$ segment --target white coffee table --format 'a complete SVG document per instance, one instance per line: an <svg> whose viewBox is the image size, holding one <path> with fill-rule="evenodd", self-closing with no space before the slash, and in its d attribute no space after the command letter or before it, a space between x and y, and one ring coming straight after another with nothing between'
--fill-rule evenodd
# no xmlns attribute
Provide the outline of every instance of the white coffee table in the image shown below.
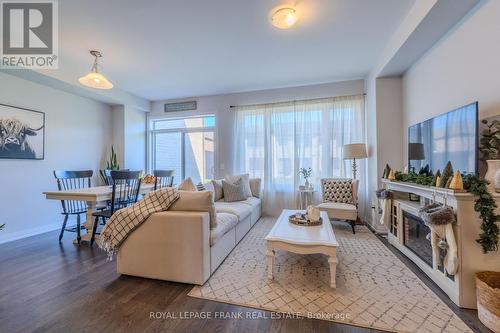
<svg viewBox="0 0 500 333"><path fill-rule="evenodd" d="M275 250L280 249L300 254L314 254L321 253L328 256L328 262L330 266L330 287L336 288L336 271L337 259L336 252L339 245L334 234L330 221L326 212L321 212L323 223L318 226L301 226L290 223L288 219L290 215L295 214L298 210L283 210L275 224L269 233L265 238L267 245L267 249L266 253L268 270L268 278L273 280L273 259L275 255Z"/></svg>

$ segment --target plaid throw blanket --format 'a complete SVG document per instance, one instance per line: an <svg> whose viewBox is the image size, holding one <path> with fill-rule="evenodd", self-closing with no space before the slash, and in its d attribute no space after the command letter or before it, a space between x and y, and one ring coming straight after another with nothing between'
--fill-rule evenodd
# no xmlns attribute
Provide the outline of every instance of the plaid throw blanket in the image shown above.
<svg viewBox="0 0 500 333"><path fill-rule="evenodd" d="M118 210L114 213L104 227L100 235L96 241L99 247L108 253L108 259L112 260L114 254L116 253L123 241L153 213L167 210L179 197L180 195L177 189L167 187L149 193L141 200L129 207Z"/></svg>

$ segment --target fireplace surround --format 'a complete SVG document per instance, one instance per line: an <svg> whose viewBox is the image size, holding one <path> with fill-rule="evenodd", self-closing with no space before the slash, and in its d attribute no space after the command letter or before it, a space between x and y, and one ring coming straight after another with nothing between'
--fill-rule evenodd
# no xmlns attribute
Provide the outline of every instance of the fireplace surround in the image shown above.
<svg viewBox="0 0 500 333"><path fill-rule="evenodd" d="M466 192L381 179L383 186L394 193L391 203L390 222L387 235L389 243L410 259L446 293L454 303L463 308L477 308L475 280L475 274L480 271L500 271L500 251L484 254L476 241L480 232L481 221L474 209L474 196ZM429 229L419 217L420 202L410 201L408 196L409 192L420 196L423 201L435 200L435 201L452 207L458 220L453 226L453 233L457 244L458 270L453 276L446 273L445 268L433 259L431 243L426 239ZM446 254L446 250L439 249L439 255L441 264ZM500 206L500 194L493 194L496 203Z"/></svg>

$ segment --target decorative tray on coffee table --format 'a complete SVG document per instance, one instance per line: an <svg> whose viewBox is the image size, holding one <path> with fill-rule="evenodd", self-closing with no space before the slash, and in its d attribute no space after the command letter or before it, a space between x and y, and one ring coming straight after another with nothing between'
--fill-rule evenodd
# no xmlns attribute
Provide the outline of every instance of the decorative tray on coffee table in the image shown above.
<svg viewBox="0 0 500 333"><path fill-rule="evenodd" d="M301 218L298 218L295 214L289 216L289 222L297 225L306 226L315 226L323 224L321 223L323 222L321 216L320 219L317 221L310 221L305 214L301 214Z"/></svg>

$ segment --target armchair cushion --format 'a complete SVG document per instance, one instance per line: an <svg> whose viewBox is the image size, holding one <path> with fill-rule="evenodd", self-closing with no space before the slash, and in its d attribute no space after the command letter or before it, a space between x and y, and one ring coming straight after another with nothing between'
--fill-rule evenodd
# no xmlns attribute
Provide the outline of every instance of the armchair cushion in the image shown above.
<svg viewBox="0 0 500 333"><path fill-rule="evenodd" d="M357 218L357 209L355 205L346 203L326 202L316 206L321 210L327 212L329 218L333 219L348 220L355 221Z"/></svg>

